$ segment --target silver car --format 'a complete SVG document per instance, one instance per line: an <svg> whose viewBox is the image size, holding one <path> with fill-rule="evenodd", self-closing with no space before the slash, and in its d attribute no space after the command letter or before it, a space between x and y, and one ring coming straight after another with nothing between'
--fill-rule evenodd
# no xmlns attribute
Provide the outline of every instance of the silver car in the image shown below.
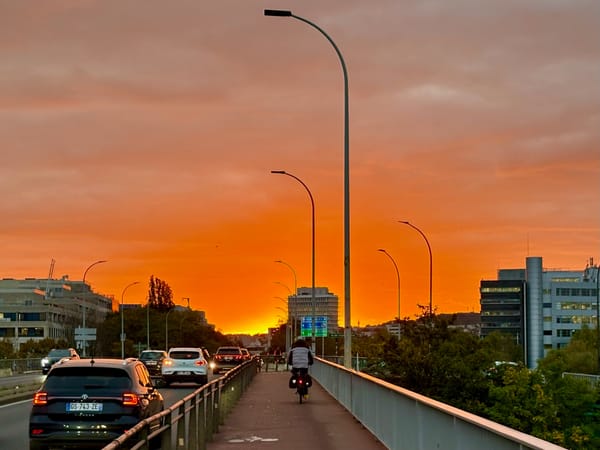
<svg viewBox="0 0 600 450"><path fill-rule="evenodd" d="M163 380L167 387L173 382L194 382L201 385L207 384L208 379L208 362L205 358L201 348L193 347L175 347L168 350L168 357L163 360L161 371Z"/></svg>

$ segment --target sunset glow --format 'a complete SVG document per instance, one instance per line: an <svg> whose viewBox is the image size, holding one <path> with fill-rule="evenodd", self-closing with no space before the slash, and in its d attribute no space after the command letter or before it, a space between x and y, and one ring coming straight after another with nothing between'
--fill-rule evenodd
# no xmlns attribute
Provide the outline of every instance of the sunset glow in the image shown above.
<svg viewBox="0 0 600 450"><path fill-rule="evenodd" d="M315 197L316 285L326 287L340 298L340 326L344 325L343 170L343 86L340 65L330 43L307 25L289 18L263 17L263 8L290 9L324 27L342 51L349 71L352 326L381 323L397 316L397 279L391 261L377 249L384 249L396 260L401 278L401 316L413 318L430 297L428 248L419 233L399 221L410 221L426 234L433 252L433 306L439 313L479 311L479 281L496 277L497 268L524 268L526 256L542 256L546 268L583 269L591 256L600 262L600 3L591 1L551 2L462 1L399 2L387 0L371 3L357 0L252 2L245 0L202 2L22 0L2 3L0 79L0 212L0 278L48 277L51 259L56 260L53 276L81 280L85 269L96 260L108 260L89 271L86 278L94 290L118 297L127 284L141 282L127 291L127 303L145 303L151 274L172 286L175 302L206 311L207 320L223 332L264 332L281 321L280 301L295 284L291 270L276 260L283 260L296 270L298 287L311 287L311 211L308 195L294 180L270 173L282 169L302 178Z"/></svg>

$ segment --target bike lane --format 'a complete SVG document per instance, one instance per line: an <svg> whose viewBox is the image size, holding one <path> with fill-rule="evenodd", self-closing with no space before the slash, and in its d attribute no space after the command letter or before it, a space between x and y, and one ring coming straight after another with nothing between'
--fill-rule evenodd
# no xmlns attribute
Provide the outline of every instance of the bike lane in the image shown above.
<svg viewBox="0 0 600 450"><path fill-rule="evenodd" d="M219 429L207 446L208 450L254 449L283 448L287 450L305 449L344 450L359 448L363 450L382 450L386 448L343 407L334 399L315 381L309 391L309 398L299 405L296 390L288 388L289 372L259 372Z"/></svg>

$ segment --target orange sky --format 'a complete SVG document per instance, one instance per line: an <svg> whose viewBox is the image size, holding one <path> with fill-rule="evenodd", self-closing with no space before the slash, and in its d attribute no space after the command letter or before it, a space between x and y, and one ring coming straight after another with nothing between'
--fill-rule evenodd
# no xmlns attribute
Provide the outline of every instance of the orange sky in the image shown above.
<svg viewBox="0 0 600 450"><path fill-rule="evenodd" d="M409 220L425 232L433 250L433 302L438 312L479 311L479 280L495 278L497 269L524 267L526 256L543 256L545 268L583 269L590 256L600 261L600 26L600 4L596 1L380 1L338 0L272 1L232 0L219 2L136 0L0 0L0 116L0 212L0 277L47 277L51 259L56 259L54 276L81 280L86 266L101 258L109 261L91 269L85 278L95 290L120 298L123 288L135 280L143 283L126 290L125 303L144 303L150 274L169 283L179 304L185 296L223 332L263 332L281 319L280 300L295 281L289 268L273 261L284 260L295 268L299 286L311 286L310 202L305 190L291 178L269 173L276 168L299 176L310 188L316 204L316 282L340 297L340 326L344 321L343 212L343 80L339 62L329 42L315 30L296 19L263 17L263 8L288 8L324 28L342 51L349 71L351 197L351 324L380 323L397 315L396 278L392 262L376 249L385 248L394 258L400 270L402 315L414 317L417 304L428 304L428 251L422 236L398 220Z"/></svg>

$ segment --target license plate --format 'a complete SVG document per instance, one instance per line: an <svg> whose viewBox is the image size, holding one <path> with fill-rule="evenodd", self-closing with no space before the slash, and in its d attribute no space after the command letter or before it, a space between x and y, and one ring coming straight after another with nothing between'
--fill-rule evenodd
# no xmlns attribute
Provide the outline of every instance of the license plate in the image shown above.
<svg viewBox="0 0 600 450"><path fill-rule="evenodd" d="M191 375L191 372L189 371L179 371L178 374L181 375Z"/></svg>
<svg viewBox="0 0 600 450"><path fill-rule="evenodd" d="M157 362L155 361L147 361L147 365L152 366L158 365L157 364Z"/></svg>
<svg viewBox="0 0 600 450"><path fill-rule="evenodd" d="M67 412L102 412L103 403L78 402L67 403Z"/></svg>

